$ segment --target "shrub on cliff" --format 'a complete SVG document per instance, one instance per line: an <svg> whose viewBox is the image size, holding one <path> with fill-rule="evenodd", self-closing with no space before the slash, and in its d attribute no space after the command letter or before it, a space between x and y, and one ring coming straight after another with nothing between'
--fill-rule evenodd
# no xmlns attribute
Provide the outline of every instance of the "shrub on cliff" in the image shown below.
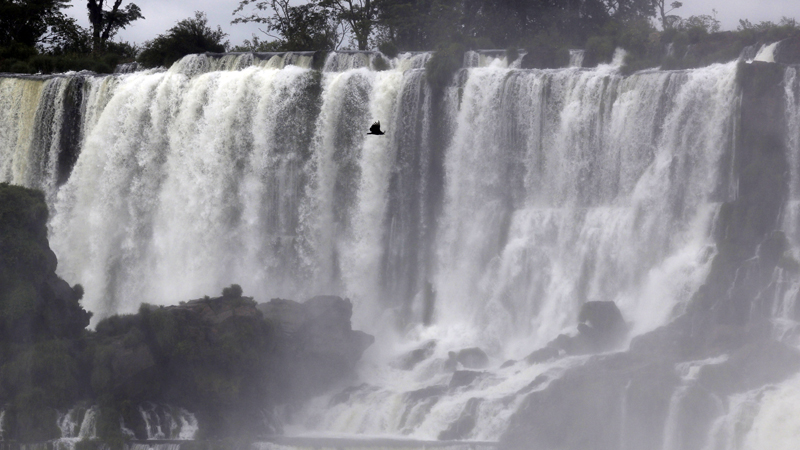
<svg viewBox="0 0 800 450"><path fill-rule="evenodd" d="M241 287L233 285L224 289L222 297L194 300L175 307L159 307L143 304L136 315L112 316L98 323L96 334L91 337L92 356L91 384L94 398L98 399L112 422L125 416L123 404L139 404L146 401L179 405L196 413L207 436L233 435L257 431L261 407L269 402L276 383L272 374L274 340L270 325L264 321L252 298L242 297ZM102 439L115 438L115 435L102 435Z"/></svg>
<svg viewBox="0 0 800 450"><path fill-rule="evenodd" d="M521 68L531 68L546 69L566 67L569 65L570 57L567 42L554 31L547 33L541 33L535 37L526 47L527 51L521 62Z"/></svg>
<svg viewBox="0 0 800 450"><path fill-rule="evenodd" d="M453 75L463 66L463 56L467 49L463 44L457 43L453 43L448 45L442 46L433 54L426 64L426 78L430 86L435 90L441 92L451 82Z"/></svg>
<svg viewBox="0 0 800 450"><path fill-rule="evenodd" d="M188 18L180 21L164 34L158 36L154 39L145 43L142 50L137 59L139 63L146 67L154 67L161 66L168 67L184 56L193 53L216 52L224 52L228 42L224 40L227 35L218 26L216 30L209 27L206 15L198 10L193 18Z"/></svg>

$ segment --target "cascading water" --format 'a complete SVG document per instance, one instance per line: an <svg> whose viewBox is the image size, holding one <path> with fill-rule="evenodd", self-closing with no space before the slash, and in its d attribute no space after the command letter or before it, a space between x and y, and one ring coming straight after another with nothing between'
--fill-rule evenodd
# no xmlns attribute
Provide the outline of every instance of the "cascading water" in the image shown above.
<svg viewBox="0 0 800 450"><path fill-rule="evenodd" d="M571 67L582 67L585 54L585 51L581 49L574 49L569 51L570 58L569 65Z"/></svg>
<svg viewBox="0 0 800 450"><path fill-rule="evenodd" d="M197 420L194 415L181 408L174 408L163 405L158 405L150 403L146 403L139 406L139 411L144 422L148 440L193 440L198 428Z"/></svg>
<svg viewBox="0 0 800 450"><path fill-rule="evenodd" d="M782 227L788 241L794 260L800 260L800 69L794 67L786 68L784 80L787 131L786 136L786 143L788 152L789 172L789 189ZM800 294L800 279L790 267L778 269L775 274L775 284L780 287L776 289L771 308L773 316L782 320L790 329L799 316L797 299ZM784 327L785 332L790 330Z"/></svg>
<svg viewBox="0 0 800 450"><path fill-rule="evenodd" d="M788 250L774 273L764 302L772 320L774 337L800 348L800 333L797 326L800 289L800 276L797 262L800 256L800 67L786 67L783 80L786 132L786 142L788 169L788 195L783 211L781 230L786 238ZM795 448L800 438L800 429L792 418L800 414L797 404L800 397L800 377L796 376L779 384L766 386L725 399L725 413L717 419L709 435L705 450L750 449L784 449Z"/></svg>
<svg viewBox="0 0 800 450"><path fill-rule="evenodd" d="M500 363L521 358L574 326L581 305L592 300L614 300L636 336L655 329L681 313L706 276L716 248L712 231L722 202L735 198L734 144L739 96L734 63L687 71L646 71L622 78L613 64L592 69L524 70L510 68L501 55L467 54L466 66L442 94L430 91L423 68L429 54L403 55L389 62L389 70L375 71L373 54L330 54L321 73L310 69L314 55L192 55L165 71L144 71L104 77L0 78L0 180L45 190L51 208L50 237L62 278L85 286L84 306L98 317L137 310L140 302L166 304L214 293L235 281L260 302L275 297L302 299L323 292L350 296L354 303L354 327L379 335L361 367L361 386L317 399L296 415L296 428L308 432L403 436L421 439L497 440L522 399L588 359L582 355L534 365ZM446 367L448 352L477 346L489 353L489 365L480 373L462 370L458 380ZM788 272L776 274L785 288L775 296L775 315L792 324L799 283ZM724 433L740 420L732 397L714 426L708 449L734 448L720 442L743 442ZM783 229L797 255L800 183L793 181ZM796 67L786 71L787 117L800 118L800 91ZM788 119L793 179L800 159L800 119ZM778 389L787 396L761 395L763 415L780 409L796 386L790 382ZM665 425L665 449L680 448L680 417L675 412ZM404 368L398 355L430 343L428 359ZM165 430L143 411L149 438L175 438L175 430ZM673 400L680 408L693 380L688 375ZM366 137L368 125L379 119L387 135ZM771 417L754 418L752 430L767 430ZM78 95L80 107L68 114L70 100Z"/></svg>

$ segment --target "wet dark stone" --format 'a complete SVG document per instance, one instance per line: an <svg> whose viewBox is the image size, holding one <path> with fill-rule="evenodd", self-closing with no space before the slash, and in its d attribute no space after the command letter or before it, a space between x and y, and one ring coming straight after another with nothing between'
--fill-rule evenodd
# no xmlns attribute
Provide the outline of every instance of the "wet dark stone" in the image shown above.
<svg viewBox="0 0 800 450"><path fill-rule="evenodd" d="M504 368L510 367L516 364L517 361L515 360L507 360L509 361L505 361L500 367L501 369Z"/></svg>
<svg viewBox="0 0 800 450"><path fill-rule="evenodd" d="M473 383L482 373L482 372L466 370L458 370L453 373L449 386L450 389L469 385Z"/></svg>
<svg viewBox="0 0 800 450"><path fill-rule="evenodd" d="M550 346L548 346L537 350L528 355L525 360L529 364L535 364L547 361L558 357L560 353L558 348Z"/></svg>
<svg viewBox="0 0 800 450"><path fill-rule="evenodd" d="M479 348L475 347L471 348L463 349L456 352L449 352L448 359L445 363L445 370L456 370L459 364L463 367L469 369L481 369L488 366L489 360L485 352Z"/></svg>
<svg viewBox="0 0 800 450"><path fill-rule="evenodd" d="M747 344L732 354L724 363L706 365L701 368L698 377L698 384L723 396L755 389L762 386L779 382L796 373L800 368L800 352L785 344L775 341L766 340Z"/></svg>
<svg viewBox="0 0 800 450"><path fill-rule="evenodd" d="M617 305L612 301L591 301L584 304L581 308L579 315L579 322L578 329L581 336L589 349L596 351L602 351L610 349L618 345L625 336L627 332L627 326Z"/></svg>
<svg viewBox="0 0 800 450"><path fill-rule="evenodd" d="M539 375L531 382L518 392L520 394L525 394L531 392L544 383L549 380L549 377L543 374Z"/></svg>
<svg viewBox="0 0 800 450"><path fill-rule="evenodd" d="M406 402L410 403L414 403L434 397L438 397L442 395L447 392L448 387L444 385L435 385L433 386L429 386L418 390L412 391L405 393L405 398Z"/></svg>
<svg viewBox="0 0 800 450"><path fill-rule="evenodd" d="M443 441L456 440L461 440L467 438L469 433L473 430L475 426L479 408L483 400L479 398L470 398L467 403L459 418L455 421L445 430L438 435L438 439Z"/></svg>
<svg viewBox="0 0 800 450"><path fill-rule="evenodd" d="M348 402L353 394L358 392L366 390L374 390L378 388L371 386L366 383L362 383L361 385L357 386L351 386L344 389L340 392L331 397L331 399L329 402L329 407Z"/></svg>
<svg viewBox="0 0 800 450"><path fill-rule="evenodd" d="M800 36L796 36L784 40L779 43L775 50L774 59L776 63L791 65L795 65L800 64Z"/></svg>
<svg viewBox="0 0 800 450"><path fill-rule="evenodd" d="M401 357L397 367L403 370L411 370L419 363L432 356L436 346L436 341L431 340L427 342L421 347L412 351Z"/></svg>
<svg viewBox="0 0 800 450"><path fill-rule="evenodd" d="M623 409L622 399L626 400L627 429L635 430L635 434L642 437L636 440L645 445L629 448L659 448L673 390L679 382L671 364L645 360L625 354L596 356L584 365L569 370L560 377L553 380L543 389L531 392L511 419L508 428L501 437L499 449L617 449L620 442L620 426ZM533 380L540 385L547 379Z"/></svg>

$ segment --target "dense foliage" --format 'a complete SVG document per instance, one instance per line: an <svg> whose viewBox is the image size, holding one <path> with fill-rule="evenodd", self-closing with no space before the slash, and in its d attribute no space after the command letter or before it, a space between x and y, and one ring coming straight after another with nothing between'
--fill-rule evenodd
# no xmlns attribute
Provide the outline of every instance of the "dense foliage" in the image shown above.
<svg viewBox="0 0 800 450"><path fill-rule="evenodd" d="M61 23L67 20L62 10L70 5L68 0L0 0L0 47L16 45L32 48L50 38L55 28Z"/></svg>
<svg viewBox="0 0 800 450"><path fill-rule="evenodd" d="M108 40L121 29L125 28L134 21L144 18L139 7L135 3L130 3L123 7L121 7L123 0L114 0L110 8L106 8L105 0L87 0L87 6L89 13L89 19L92 26L92 47L94 53L99 53L105 50Z"/></svg>
<svg viewBox="0 0 800 450"><path fill-rule="evenodd" d="M245 47L249 47L256 51L271 51L332 50L339 45L342 34L339 23L333 11L316 2L310 2L299 5L291 5L289 0L242 0L239 6L233 13L238 16L231 23L259 23L265 25L266 30L262 30L273 40L260 46L258 37L254 36L252 41L245 41ZM262 11L273 11L273 16L264 16ZM244 13L245 9L253 10L248 14Z"/></svg>
<svg viewBox="0 0 800 450"><path fill-rule="evenodd" d="M20 73L47 73L86 70L109 74L119 62L133 61L137 51L136 47L128 43L112 41L116 32L143 17L139 8L133 3L121 8L121 0L115 0L110 10L103 7L103 1L90 0L86 5L92 25L91 30L80 27L75 19L66 16L63 11L70 6L70 2L63 0L0 0L0 71Z"/></svg>
<svg viewBox="0 0 800 450"><path fill-rule="evenodd" d="M146 67L168 66L188 54L210 52L225 52L228 42L224 40L227 35L218 26L216 30L209 27L206 15L198 10L193 18L188 18L180 21L165 33L144 44L143 49L136 60Z"/></svg>

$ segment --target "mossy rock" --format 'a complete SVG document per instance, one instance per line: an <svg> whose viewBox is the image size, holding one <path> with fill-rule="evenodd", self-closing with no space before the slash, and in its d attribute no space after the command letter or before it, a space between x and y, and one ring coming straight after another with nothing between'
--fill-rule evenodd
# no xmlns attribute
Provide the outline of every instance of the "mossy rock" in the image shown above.
<svg viewBox="0 0 800 450"><path fill-rule="evenodd" d="M433 54L426 64L426 79L434 91L441 93L451 82L455 73L463 66L463 58L467 48L462 44L458 43L454 43L447 46L441 47Z"/></svg>

